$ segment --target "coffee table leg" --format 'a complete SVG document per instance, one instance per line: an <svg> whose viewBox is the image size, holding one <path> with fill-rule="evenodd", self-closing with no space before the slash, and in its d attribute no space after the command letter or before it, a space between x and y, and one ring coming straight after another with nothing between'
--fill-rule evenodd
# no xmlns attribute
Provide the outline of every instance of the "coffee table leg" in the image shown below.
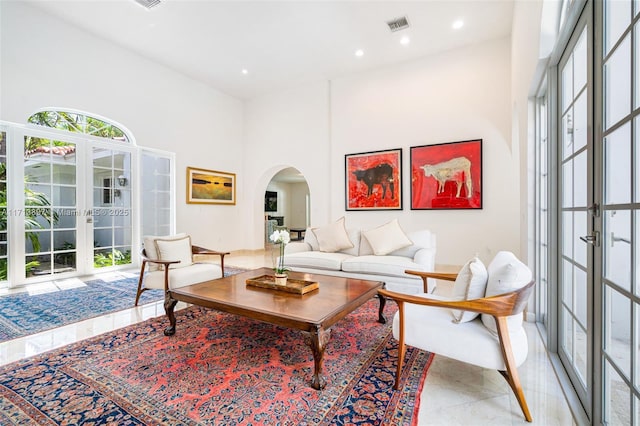
<svg viewBox="0 0 640 426"><path fill-rule="evenodd" d="M311 385L314 389L319 390L323 389L326 385L326 381L322 374L323 358L326 345L330 337L330 330L324 330L321 326L317 326L316 330L313 331L308 334L305 339L306 343L311 347L313 353L314 363L314 373L311 381Z"/></svg>
<svg viewBox="0 0 640 426"><path fill-rule="evenodd" d="M378 294L379 304L379 317L378 322L382 324L386 324L386 319L384 318L383 313L386 302L386 298L383 296Z"/></svg>
<svg viewBox="0 0 640 426"><path fill-rule="evenodd" d="M174 313L174 309L176 305L177 301L171 297L171 295L168 291L165 295L164 306L166 314L170 322L170 326L164 329L164 336L170 336L175 334L176 320Z"/></svg>

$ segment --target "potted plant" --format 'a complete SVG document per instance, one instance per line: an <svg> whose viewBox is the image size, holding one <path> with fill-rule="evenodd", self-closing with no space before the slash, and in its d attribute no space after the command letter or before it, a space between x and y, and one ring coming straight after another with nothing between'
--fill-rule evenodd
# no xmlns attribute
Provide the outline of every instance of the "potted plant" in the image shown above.
<svg viewBox="0 0 640 426"><path fill-rule="evenodd" d="M276 284L281 285L286 285L287 275L288 269L284 265L284 249L286 244L290 242L290 236L288 230L275 230L269 237L270 241L275 244L279 245L279 256L277 264L274 268L275 276L275 280Z"/></svg>

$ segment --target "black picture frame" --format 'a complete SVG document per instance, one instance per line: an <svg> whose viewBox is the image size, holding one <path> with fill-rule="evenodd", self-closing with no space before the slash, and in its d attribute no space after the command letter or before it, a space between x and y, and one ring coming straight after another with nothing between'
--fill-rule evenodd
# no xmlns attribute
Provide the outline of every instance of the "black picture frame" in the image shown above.
<svg viewBox="0 0 640 426"><path fill-rule="evenodd" d="M277 192L273 191L266 191L265 194L265 206L264 211L267 212L277 212Z"/></svg>
<svg viewBox="0 0 640 426"><path fill-rule="evenodd" d="M402 148L350 154L345 154L345 210L349 211L366 210L403 210L402 195Z"/></svg>
<svg viewBox="0 0 640 426"><path fill-rule="evenodd" d="M482 146L483 139L479 139L410 147L411 199L411 210L446 210L483 209Z"/></svg>

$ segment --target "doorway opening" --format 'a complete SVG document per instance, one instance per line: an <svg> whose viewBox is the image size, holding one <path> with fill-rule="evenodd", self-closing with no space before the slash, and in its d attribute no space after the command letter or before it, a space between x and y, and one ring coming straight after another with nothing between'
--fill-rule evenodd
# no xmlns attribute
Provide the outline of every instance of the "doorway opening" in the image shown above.
<svg viewBox="0 0 640 426"><path fill-rule="evenodd" d="M265 202L264 214L265 222L265 246L270 245L269 237L274 231L284 229L288 230L293 241L303 239L305 231L310 224L310 193L308 184L303 174L297 168L289 167L281 170L272 177L264 192Z"/></svg>

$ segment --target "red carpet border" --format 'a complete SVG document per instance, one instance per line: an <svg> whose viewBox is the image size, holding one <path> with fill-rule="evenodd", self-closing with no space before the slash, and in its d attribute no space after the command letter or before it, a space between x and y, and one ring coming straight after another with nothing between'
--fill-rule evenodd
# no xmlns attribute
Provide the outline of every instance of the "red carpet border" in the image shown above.
<svg viewBox="0 0 640 426"><path fill-rule="evenodd" d="M313 358L301 332L195 306L178 312L177 334L167 338L161 332L167 324L166 317L156 318L8 365L0 368L0 424L75 425L273 425L416 425L420 394L433 354L408 347L402 388L396 392L392 389L397 358L397 343L391 334L390 320L396 308L394 302L388 303L385 314L389 324L377 323L378 300L372 300L342 320L332 328L324 359L324 374L328 383L323 391L315 391L309 384L313 369Z"/></svg>

